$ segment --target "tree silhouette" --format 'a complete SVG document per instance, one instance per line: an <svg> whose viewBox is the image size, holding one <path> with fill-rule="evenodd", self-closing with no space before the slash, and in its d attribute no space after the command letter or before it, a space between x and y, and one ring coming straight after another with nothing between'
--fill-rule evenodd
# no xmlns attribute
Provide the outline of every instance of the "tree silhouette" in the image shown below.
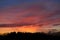
<svg viewBox="0 0 60 40"><path fill-rule="evenodd" d="M14 32L10 32L12 33L8 33L5 35L6 34L0 35L0 40L60 40L60 32L53 33L49 34L50 33L45 33L41 32L40 34L40 32L34 33L28 33L16 32L18 33Z"/></svg>

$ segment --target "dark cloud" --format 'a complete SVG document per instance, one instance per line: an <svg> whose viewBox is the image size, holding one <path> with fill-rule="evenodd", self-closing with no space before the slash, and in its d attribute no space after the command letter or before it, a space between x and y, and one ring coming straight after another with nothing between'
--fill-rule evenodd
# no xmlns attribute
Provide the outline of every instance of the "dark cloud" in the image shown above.
<svg viewBox="0 0 60 40"><path fill-rule="evenodd" d="M59 26L60 24L53 24L53 26Z"/></svg>
<svg viewBox="0 0 60 40"><path fill-rule="evenodd" d="M0 27L17 27L18 26L19 27L28 25L32 25L30 24L0 24Z"/></svg>
<svg viewBox="0 0 60 40"><path fill-rule="evenodd" d="M39 27L43 26L43 24L39 24L41 25L37 24L27 23L23 23L19 24L0 24L0 27L19 27L23 26L34 25L41 26Z"/></svg>

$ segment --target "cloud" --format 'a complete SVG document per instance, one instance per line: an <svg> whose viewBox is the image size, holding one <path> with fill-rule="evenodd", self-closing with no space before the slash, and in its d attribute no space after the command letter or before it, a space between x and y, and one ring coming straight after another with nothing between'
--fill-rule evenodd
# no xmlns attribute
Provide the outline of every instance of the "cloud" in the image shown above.
<svg viewBox="0 0 60 40"><path fill-rule="evenodd" d="M34 2L36 3L32 2L34 3L29 2L31 3L25 2L25 4L23 3L19 5L12 6L8 6L1 9L0 14L0 24L20 24L18 25L22 24L24 25L28 25L32 24L30 25L37 24L42 25L40 24L45 25L49 25L55 23L60 23L60 5L59 4L55 2L45 0L47 1L44 2L43 0L40 4L40 2Z"/></svg>
<svg viewBox="0 0 60 40"><path fill-rule="evenodd" d="M59 26L60 24L55 24L52 26Z"/></svg>

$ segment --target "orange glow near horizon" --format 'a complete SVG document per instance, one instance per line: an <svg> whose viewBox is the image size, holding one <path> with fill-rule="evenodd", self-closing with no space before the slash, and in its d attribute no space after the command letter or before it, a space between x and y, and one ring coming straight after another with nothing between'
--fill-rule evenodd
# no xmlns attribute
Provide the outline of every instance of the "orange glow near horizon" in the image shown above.
<svg viewBox="0 0 60 40"><path fill-rule="evenodd" d="M0 28L0 34L13 32L31 32L32 33L37 32L38 27L34 26L24 26L20 27L10 27Z"/></svg>
<svg viewBox="0 0 60 40"><path fill-rule="evenodd" d="M25 26L13 27L3 27L5 28L1 27L0 28L0 34L8 33L13 32L24 32L22 33L27 32L33 33L38 32L42 32L47 33L50 29L51 31L51 28L47 28L41 27L37 25L27 25L29 26Z"/></svg>
<svg viewBox="0 0 60 40"><path fill-rule="evenodd" d="M36 26L25 26L18 28L19 27L16 28L17 32L31 32L32 33L37 32L38 27Z"/></svg>

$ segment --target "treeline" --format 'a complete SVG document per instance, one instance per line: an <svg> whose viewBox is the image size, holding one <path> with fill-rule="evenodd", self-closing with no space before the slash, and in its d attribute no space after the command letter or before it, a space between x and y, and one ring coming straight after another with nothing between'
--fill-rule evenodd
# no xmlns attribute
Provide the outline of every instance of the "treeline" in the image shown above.
<svg viewBox="0 0 60 40"><path fill-rule="evenodd" d="M12 33L8 33L6 34L0 35L0 40L60 40L60 32L52 33L48 32L50 33L45 33L41 32L40 34L40 32L36 33L26 33L16 32L18 33L14 32L10 32Z"/></svg>

